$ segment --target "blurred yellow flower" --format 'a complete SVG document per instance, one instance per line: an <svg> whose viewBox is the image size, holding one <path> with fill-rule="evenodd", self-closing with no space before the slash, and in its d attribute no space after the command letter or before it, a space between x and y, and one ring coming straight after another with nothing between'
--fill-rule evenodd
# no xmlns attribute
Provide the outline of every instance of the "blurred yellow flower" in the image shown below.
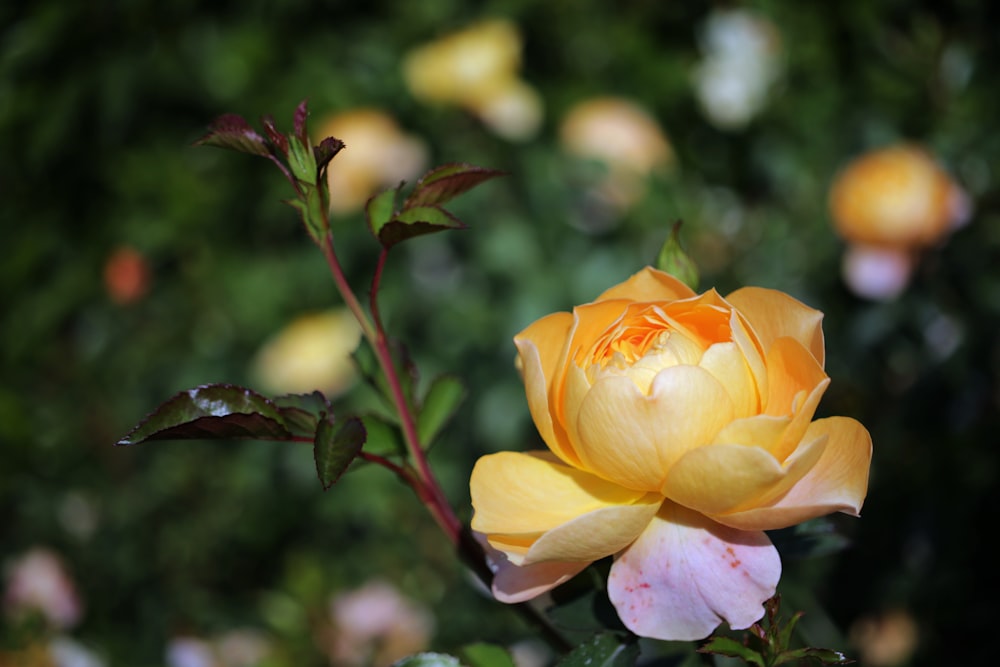
<svg viewBox="0 0 1000 667"><path fill-rule="evenodd" d="M600 193L618 207L625 208L633 204L645 194L647 179L654 170L670 168L674 162L674 152L663 130L650 113L635 102L623 98L604 96L586 100L571 108L563 119L560 128L561 144L567 152L580 158L600 161L608 167L607 178L599 185Z"/></svg>
<svg viewBox="0 0 1000 667"><path fill-rule="evenodd" d="M290 323L260 349L252 362L252 374L263 390L276 394L305 393L318 390L329 396L340 394L352 384L355 378L355 369L350 356L360 342L361 330L355 318L347 309L337 309L303 316Z"/></svg>
<svg viewBox="0 0 1000 667"><path fill-rule="evenodd" d="M956 227L968 220L971 205L964 191L922 147L910 144L900 144L868 152L852 161L837 175L830 189L829 208L836 231L849 245L843 263L844 279L854 292L867 298L888 299L897 296L907 284L919 251L940 242Z"/></svg>
<svg viewBox="0 0 1000 667"><path fill-rule="evenodd" d="M360 209L371 196L386 187L394 187L402 181L411 181L419 177L426 166L428 150L421 140L403 132L392 117L383 111L372 108L358 108L326 117L317 124L317 139L333 136L345 142L345 148L329 163L327 178L330 195L330 210L337 214L349 213Z"/></svg>
<svg viewBox="0 0 1000 667"><path fill-rule="evenodd" d="M512 22L500 19L484 21L417 48L407 55L403 64L404 77L412 95L425 102L456 105L471 111L500 136L513 140L528 139L536 133L542 120L543 105L536 91L519 78L522 45L519 31Z"/></svg>
<svg viewBox="0 0 1000 667"><path fill-rule="evenodd" d="M919 630L915 620L907 610L898 609L863 617L854 622L850 629L850 641L859 651L862 664L872 667L893 667L906 664L915 651L919 641Z"/></svg>
<svg viewBox="0 0 1000 667"><path fill-rule="evenodd" d="M624 624L637 635L667 640L700 640L724 620L737 629L748 627L763 615L762 603L774 594L781 570L779 555L765 533L836 511L857 515L866 496L872 444L868 433L860 423L847 417L812 418L830 380L823 369L825 355L820 313L780 292L754 287L742 288L724 298L713 290L698 295L671 275L647 267L589 304L541 318L515 337L531 416L550 451L504 452L481 457L471 474L472 529L485 536L493 549L494 595L504 602L520 602L553 588L601 558L614 555L607 591Z"/></svg>

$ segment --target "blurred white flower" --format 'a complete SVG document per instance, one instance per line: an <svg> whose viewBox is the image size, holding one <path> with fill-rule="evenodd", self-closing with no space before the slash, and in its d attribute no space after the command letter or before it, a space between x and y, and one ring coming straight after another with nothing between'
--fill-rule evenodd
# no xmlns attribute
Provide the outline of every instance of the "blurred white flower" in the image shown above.
<svg viewBox="0 0 1000 667"><path fill-rule="evenodd" d="M266 658L270 650L270 644L259 632L247 629L237 629L210 639L188 636L179 636L169 640L166 651L166 662L169 667L253 667Z"/></svg>
<svg viewBox="0 0 1000 667"><path fill-rule="evenodd" d="M776 27L766 18L746 10L713 10L704 25L701 36L704 57L693 72L696 95L710 122L722 129L739 129L746 125L766 104L771 89L783 71L783 62L780 35Z"/></svg>
<svg viewBox="0 0 1000 667"><path fill-rule="evenodd" d="M55 552L42 548L35 548L11 563L6 573L6 586L3 599L4 610L9 615L14 616L33 611L40 612L54 628L65 629L73 626L82 618L83 608L74 583L65 568L61 558Z"/></svg>
<svg viewBox="0 0 1000 667"><path fill-rule="evenodd" d="M175 637L168 642L166 654L166 660L168 667L216 667L212 646L205 640L192 637Z"/></svg>
<svg viewBox="0 0 1000 667"><path fill-rule="evenodd" d="M384 667L403 657L425 649L434 631L434 619L426 609L400 594L396 588L386 582L372 581L353 591L337 595L330 602L332 633L328 643L328 651L331 661L339 665L370 665L374 667Z"/></svg>
<svg viewBox="0 0 1000 667"><path fill-rule="evenodd" d="M58 508L58 517L61 524L68 533L81 540L89 539L97 528L100 518L99 511L93 500L83 493L71 490L63 499Z"/></svg>
<svg viewBox="0 0 1000 667"><path fill-rule="evenodd" d="M331 211L338 214L348 213L361 209L369 198L383 188L396 186L402 181L412 181L419 177L426 165L428 150L423 141L402 131L390 115L378 109L370 108L358 108L327 116L317 124L317 141L327 137L336 137L344 142L345 148L338 153L329 164L327 172Z"/></svg>
<svg viewBox="0 0 1000 667"><path fill-rule="evenodd" d="M67 637L60 636L53 639L49 645L49 654L54 667L104 667L105 662L94 653L79 643Z"/></svg>
<svg viewBox="0 0 1000 667"><path fill-rule="evenodd" d="M414 49L404 58L403 73L407 86L415 97L425 102L460 106L475 114L498 135L511 140L525 140L536 134L543 118L543 104L535 89L519 78L522 46L520 33L516 25L507 20L495 19L480 22Z"/></svg>
<svg viewBox="0 0 1000 667"><path fill-rule="evenodd" d="M329 397L342 393L353 383L356 371L350 356L360 342L361 329L351 312L345 308L301 316L294 320L263 345L252 361L252 375L263 390L275 394L308 393L318 389Z"/></svg>

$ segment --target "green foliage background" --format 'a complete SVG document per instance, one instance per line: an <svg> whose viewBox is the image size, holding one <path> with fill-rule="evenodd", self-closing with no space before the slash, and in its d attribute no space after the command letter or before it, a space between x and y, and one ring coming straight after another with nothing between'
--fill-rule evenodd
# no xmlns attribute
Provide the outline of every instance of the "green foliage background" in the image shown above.
<svg viewBox="0 0 1000 667"><path fill-rule="evenodd" d="M217 114L274 115L288 129L293 106L308 97L314 117L358 106L383 107L432 147L432 163L460 160L509 171L453 206L472 229L413 241L396 254L383 282L390 329L409 343L424 372L457 371L471 388L465 408L431 458L452 499L468 518L467 476L476 457L490 451L538 446L513 364L512 335L538 316L584 302L651 261L677 217L706 286L726 292L748 283L783 289L826 313L827 369L833 380L820 412L854 416L868 426L876 443L870 491L862 519L834 518L851 545L835 556L801 560L786 554L784 588L821 645L851 650L842 634L862 615L900 607L915 615L921 641L910 665L971 664L995 652L983 639L995 606L987 591L997 578L986 540L996 516L1000 294L998 10L989 2L800 3L788 0L749 2L780 28L787 57L785 77L766 108L745 130L722 132L706 122L693 95L690 73L699 56L698 29L712 5L668 2L311 2L37 2L0 6L0 224L2 228L0 364L0 561L42 544L64 555L88 609L73 635L114 665L162 665L166 641L180 632L208 636L240 625L261 628L280 648L273 665L324 665L310 632L332 593L379 575L431 606L439 619L434 648L449 651L472 639L506 643L533 634L509 610L476 593L412 494L381 470L364 469L323 494L306 447L260 443L156 443L125 449L111 447L139 418L176 391L212 381L250 384L248 361L262 342L296 314L331 306L335 294L323 261L286 205L287 185L265 162L191 144ZM927 256L907 293L893 303L872 304L850 295L838 277L842 245L829 226L825 193L837 169L862 150L903 138L922 141L938 155L975 200L972 222ZM525 144L499 139L462 110L421 105L405 89L399 63L408 49L490 15L512 18L525 34L523 76L546 100L546 120L539 137ZM618 224L599 234L580 230L589 171L564 155L557 142L557 121L574 102L599 93L629 96L652 110L673 141L680 167ZM133 244L152 261L152 293L128 308L113 304L102 287L102 264L119 244ZM359 218L338 220L337 239L351 278L359 288L371 277L376 248ZM68 531L66 516L82 503L97 513L92 532ZM932 332L942 322L959 335L957 347L942 353Z"/></svg>

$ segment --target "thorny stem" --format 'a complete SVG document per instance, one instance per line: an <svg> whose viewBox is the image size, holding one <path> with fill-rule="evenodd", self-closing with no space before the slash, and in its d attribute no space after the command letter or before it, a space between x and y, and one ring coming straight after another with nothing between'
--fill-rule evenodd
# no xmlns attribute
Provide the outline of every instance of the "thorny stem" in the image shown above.
<svg viewBox="0 0 1000 667"><path fill-rule="evenodd" d="M363 334L372 346L389 387L392 401L400 419L404 440L408 451L416 466L417 479L406 479L455 547L459 545L462 524L453 511L431 470L418 435L415 417L403 391L399 376L394 365L388 339L378 314L376 290L378 286L387 252L383 249L373 283L373 291L370 300L375 325L371 322L355 296L343 273L333 246L332 234L327 233L322 244L323 252L338 289L346 303L361 325Z"/></svg>
<svg viewBox="0 0 1000 667"><path fill-rule="evenodd" d="M332 234L327 233L321 247L338 289L346 304L361 325L363 334L372 346L389 386L393 403L399 415L405 443L417 469L398 465L382 457L362 452L360 457L391 470L409 484L456 549L461 559L470 567L485 586L490 587L493 577L482 546L456 516L431 470L420 441L413 412L405 396L391 353L378 308L377 294L388 252L384 247L381 252L373 279L370 297L371 321L354 295L344 275L333 246ZM564 654L574 648L548 621L544 614L528 603L521 603L515 606L540 632L552 648Z"/></svg>
<svg viewBox="0 0 1000 667"><path fill-rule="evenodd" d="M388 248L383 247L380 253L373 278L369 297L370 303L370 308L377 330L382 331L384 330L378 305L378 295L381 279L388 255Z"/></svg>

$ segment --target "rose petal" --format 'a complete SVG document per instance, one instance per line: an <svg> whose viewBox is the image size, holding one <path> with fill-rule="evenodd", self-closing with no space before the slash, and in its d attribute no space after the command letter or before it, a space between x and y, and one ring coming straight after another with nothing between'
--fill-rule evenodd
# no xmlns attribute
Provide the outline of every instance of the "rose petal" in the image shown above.
<svg viewBox="0 0 1000 667"><path fill-rule="evenodd" d="M561 426L553 423L549 406L549 397L557 368L565 354L569 331L574 319L570 313L555 313L537 321L513 338L519 352L529 410L540 436L549 448L567 463L577 463L578 459L570 446Z"/></svg>
<svg viewBox="0 0 1000 667"><path fill-rule="evenodd" d="M822 368L825 362L824 340L821 325L824 313L809 307L790 296L779 291L756 287L744 287L727 296L726 300L746 317L766 352L779 337L789 336L799 341L813 356Z"/></svg>
<svg viewBox="0 0 1000 667"><path fill-rule="evenodd" d="M621 283L607 290L594 301L604 301L614 299L627 299L633 301L673 301L691 297L696 295L689 287L673 276L650 267L646 267Z"/></svg>
<svg viewBox="0 0 1000 667"><path fill-rule="evenodd" d="M833 417L812 422L802 440L811 442L826 438L825 447L821 457L810 469L788 492L767 506L717 517L721 521L735 528L751 530L770 530L789 526L837 511L858 516L867 492L872 446L870 435L860 423L847 417Z"/></svg>
<svg viewBox="0 0 1000 667"><path fill-rule="evenodd" d="M504 552L515 566L544 560L583 561L589 562L615 553L633 541L655 513L663 498L657 494L644 494L629 490L563 464L548 452L517 453L502 452L480 458L473 471L470 486L475 514L471 524L474 530L486 535L493 546Z"/></svg>
<svg viewBox="0 0 1000 667"><path fill-rule="evenodd" d="M821 382L807 395L795 404L791 421L778 443L771 450L777 459L784 462L796 449L804 439L819 402L830 382L828 378Z"/></svg>
<svg viewBox="0 0 1000 667"><path fill-rule="evenodd" d="M488 567L493 574L492 593L497 600L507 603L519 603L533 598L568 580L587 567L588 563L545 562L520 567L512 564L504 553L490 545L486 536L481 533L473 532L474 539L482 546Z"/></svg>
<svg viewBox="0 0 1000 667"><path fill-rule="evenodd" d="M737 310L731 312L730 323L730 330L733 342L739 347L755 381L758 395L762 401L767 394L767 371L765 359L765 351L757 337L750 327L749 322Z"/></svg>
<svg viewBox="0 0 1000 667"><path fill-rule="evenodd" d="M591 562L619 552L635 540L655 515L663 501L661 494L649 493L634 504L609 507L592 511L546 532L534 542L524 557L524 564L556 560Z"/></svg>
<svg viewBox="0 0 1000 667"><path fill-rule="evenodd" d="M764 615L763 602L773 595L780 576L781 566L777 551L764 533L739 531L719 525L696 513L667 502L640 537L616 559L609 574L608 593L623 623L633 632L641 636L664 640L696 640L706 637L724 620L734 629L747 628Z"/></svg>
<svg viewBox="0 0 1000 667"><path fill-rule="evenodd" d="M722 385L705 370L692 366L676 366L662 370L654 381L649 395L644 395L629 378L608 376L595 383L584 399L578 417L579 441L576 449L585 467L605 478L629 488L660 491L671 465L687 451L712 441L718 431L732 420L732 402Z"/></svg>
<svg viewBox="0 0 1000 667"><path fill-rule="evenodd" d="M763 408L763 412L770 415L790 415L794 412L796 399L801 392L811 393L815 388L829 378L814 357L795 338L783 337L775 340L769 349L767 355L768 383L768 391Z"/></svg>
<svg viewBox="0 0 1000 667"><path fill-rule="evenodd" d="M504 557L496 566L492 588L495 599L505 603L517 603L529 600L567 581L590 565L590 562L566 562L550 561L520 566L513 565Z"/></svg>
<svg viewBox="0 0 1000 667"><path fill-rule="evenodd" d="M702 513L709 515L723 513L761 496L780 481L785 474L779 462L768 452L758 447L735 444L714 444L694 449L683 456L672 466L663 487L663 493L673 501Z"/></svg>
<svg viewBox="0 0 1000 667"><path fill-rule="evenodd" d="M739 418L759 413L761 402L756 383L743 354L735 342L714 344L707 349L698 365L713 375L728 392L734 406L734 414Z"/></svg>

